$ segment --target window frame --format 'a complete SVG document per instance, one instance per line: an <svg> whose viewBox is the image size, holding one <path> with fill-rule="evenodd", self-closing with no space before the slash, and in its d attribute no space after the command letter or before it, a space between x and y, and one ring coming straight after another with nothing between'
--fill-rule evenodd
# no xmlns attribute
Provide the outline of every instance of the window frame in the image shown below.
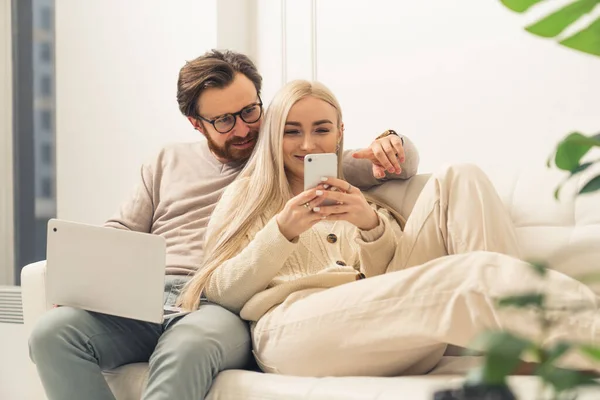
<svg viewBox="0 0 600 400"><path fill-rule="evenodd" d="M0 185L3 189L0 193L0 238L0 285L14 285L15 280L14 257L14 227L13 192L13 120L12 69L12 7L11 0L0 0L0 45L0 170Z"/></svg>

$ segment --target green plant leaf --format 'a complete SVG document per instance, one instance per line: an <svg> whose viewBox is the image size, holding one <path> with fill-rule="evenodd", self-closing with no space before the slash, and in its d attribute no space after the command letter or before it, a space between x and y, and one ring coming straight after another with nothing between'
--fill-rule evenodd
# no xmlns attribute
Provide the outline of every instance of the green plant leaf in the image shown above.
<svg viewBox="0 0 600 400"><path fill-rule="evenodd" d="M478 336L470 347L485 352L484 358L484 362L480 370L473 373L467 378L470 384L474 384L483 383L493 385L501 385L506 383L506 377L512 373L522 361L520 357L524 351L535 346L532 342L505 331L493 331L483 333Z"/></svg>
<svg viewBox="0 0 600 400"><path fill-rule="evenodd" d="M594 380L594 378L579 371L557 368L550 365L543 366L545 367L540 367L537 372L540 377L546 382L550 384L558 393L577 388L580 386L597 386L600 384Z"/></svg>
<svg viewBox="0 0 600 400"><path fill-rule="evenodd" d="M553 347L549 349L544 351L545 359L543 364L548 364L552 365L555 361L561 357L572 348L571 344L567 342L557 342Z"/></svg>
<svg viewBox="0 0 600 400"><path fill-rule="evenodd" d="M563 140L564 143L565 141L580 145L600 146L600 134L591 135L587 136L578 132L572 132L566 136Z"/></svg>
<svg viewBox="0 0 600 400"><path fill-rule="evenodd" d="M578 174L598 162L600 162L600 160L595 160L597 161L587 162L577 166L576 168L570 171L571 172L570 176L558 185L554 192L554 198L559 201L559 198L560 192L565 182L567 181L575 175Z"/></svg>
<svg viewBox="0 0 600 400"><path fill-rule="evenodd" d="M525 11L531 7L532 6L544 0L501 0L502 3L508 8L512 10L520 13Z"/></svg>
<svg viewBox="0 0 600 400"><path fill-rule="evenodd" d="M567 38L561 41L560 44L570 48L590 54L600 56L600 18L592 23L586 28Z"/></svg>
<svg viewBox="0 0 600 400"><path fill-rule="evenodd" d="M586 162L582 164L581 164L571 171L571 177L585 170L599 161L594 161L592 162Z"/></svg>
<svg viewBox="0 0 600 400"><path fill-rule="evenodd" d="M590 137L585 137L587 136L582 135L586 142L582 144L591 144L593 148L593 146L600 146L600 134L597 134ZM600 162L600 159L591 162L587 162L583 164L577 166L569 172L573 175L580 172L597 162ZM547 158L546 163L547 168L552 168L552 163L554 159L556 154L556 150L554 150L552 154ZM581 138L573 137L573 132L563 139L560 143L568 139L574 141L581 140Z"/></svg>
<svg viewBox="0 0 600 400"><path fill-rule="evenodd" d="M547 274L548 270L547 266L542 262L539 262L535 261L529 263L532 269L539 275L543 277Z"/></svg>
<svg viewBox="0 0 600 400"><path fill-rule="evenodd" d="M555 189L554 194L554 198L557 200L559 200L560 191L562 188L562 184L561 184Z"/></svg>
<svg viewBox="0 0 600 400"><path fill-rule="evenodd" d="M598 134L592 135L588 138L595 142L596 144L594 145L599 146L600 146L600 133L596 133Z"/></svg>
<svg viewBox="0 0 600 400"><path fill-rule="evenodd" d="M600 348L590 345L580 345L579 347L579 351L583 354L595 361L600 361Z"/></svg>
<svg viewBox="0 0 600 400"><path fill-rule="evenodd" d="M585 184L580 190L579 193L580 194L590 193L595 191L600 190L600 175L598 175Z"/></svg>
<svg viewBox="0 0 600 400"><path fill-rule="evenodd" d="M525 28L526 30L536 35L544 37L555 37L585 14L593 10L595 5L600 2L597 0L573 0L570 4L532 24ZM588 26L558 43L566 47L593 55L600 56L600 17ZM533 6L545 0L499 0L508 8L517 12L522 13L528 10Z"/></svg>
<svg viewBox="0 0 600 400"><path fill-rule="evenodd" d="M541 293L526 293L520 295L508 296L500 298L497 303L499 307L508 307L525 308L533 306L539 308L543 306L545 299L545 294Z"/></svg>
<svg viewBox="0 0 600 400"><path fill-rule="evenodd" d="M600 3L600 0L578 0L549 15L537 22L525 28L529 32L536 35L544 37L554 37L559 34L578 19L595 8L596 4Z"/></svg>
<svg viewBox="0 0 600 400"><path fill-rule="evenodd" d="M581 158L594 146L600 146L600 140L594 136L588 137L578 132L574 132L570 134L560 142L557 148L555 156L555 165L560 169L568 171L572 171L579 167Z"/></svg>

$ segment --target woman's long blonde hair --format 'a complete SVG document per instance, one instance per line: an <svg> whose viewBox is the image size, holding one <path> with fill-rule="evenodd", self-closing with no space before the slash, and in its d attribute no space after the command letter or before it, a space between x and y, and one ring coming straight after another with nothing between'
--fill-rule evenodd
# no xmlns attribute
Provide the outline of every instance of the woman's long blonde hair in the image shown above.
<svg viewBox="0 0 600 400"><path fill-rule="evenodd" d="M285 125L289 111L296 102L309 96L325 101L337 110L337 127L341 130L342 118L341 107L333 93L321 83L298 80L289 83L279 90L272 101L265 115L255 150L244 169L240 173L238 179L249 178L242 181L244 185L234 194L238 197L230 202L230 208L221 214L231 216L223 221L211 221L211 235L205 239L204 263L184 288L178 303L185 309L192 310L199 308L201 294L210 275L221 265L238 254L246 242L246 238L256 226L258 220L267 221L282 209L293 196L284 168L282 144ZM338 158L338 176L343 179L342 163L343 147L343 134L337 154Z"/></svg>

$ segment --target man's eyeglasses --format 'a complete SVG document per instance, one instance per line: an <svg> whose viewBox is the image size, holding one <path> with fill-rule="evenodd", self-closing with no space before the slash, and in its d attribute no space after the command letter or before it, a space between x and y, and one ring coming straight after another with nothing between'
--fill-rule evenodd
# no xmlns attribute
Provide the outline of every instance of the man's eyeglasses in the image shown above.
<svg viewBox="0 0 600 400"><path fill-rule="evenodd" d="M257 122L261 118L263 110L262 107L262 101L258 95L259 102L247 106L241 110L235 113L225 114L218 117L212 120L207 119L197 114L198 118L211 124L217 132L224 134L229 133L235 126L238 115L244 122L249 124Z"/></svg>

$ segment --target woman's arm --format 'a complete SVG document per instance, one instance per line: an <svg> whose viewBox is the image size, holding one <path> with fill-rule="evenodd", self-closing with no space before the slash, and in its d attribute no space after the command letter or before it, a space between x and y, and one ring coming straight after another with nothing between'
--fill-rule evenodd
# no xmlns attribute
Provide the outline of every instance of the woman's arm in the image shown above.
<svg viewBox="0 0 600 400"><path fill-rule="evenodd" d="M378 226L371 230L367 231L357 230L355 240L359 246L359 259L362 272L368 277L380 275L386 272L388 266L392 260L396 250L397 242L401 233L400 227L392 215L385 208L378 208L377 213L379 218L379 222Z"/></svg>

